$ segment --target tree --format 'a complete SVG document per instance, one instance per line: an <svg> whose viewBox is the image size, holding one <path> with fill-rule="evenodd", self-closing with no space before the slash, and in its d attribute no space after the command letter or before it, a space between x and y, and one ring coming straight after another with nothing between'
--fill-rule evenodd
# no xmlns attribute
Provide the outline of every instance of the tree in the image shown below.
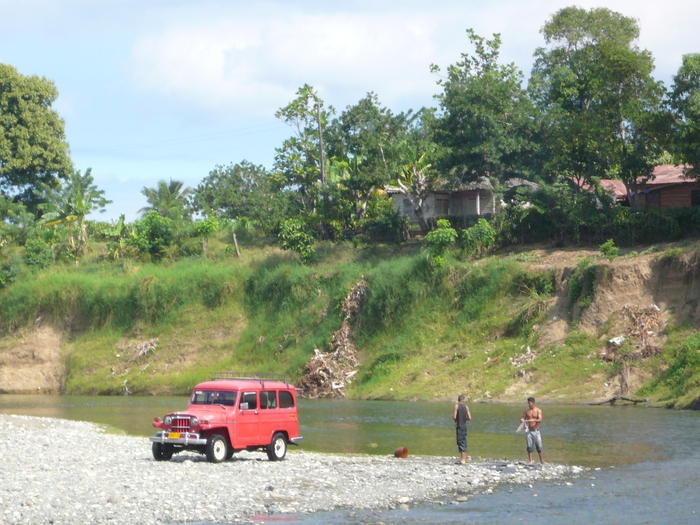
<svg viewBox="0 0 700 525"><path fill-rule="evenodd" d="M78 169L72 172L68 180L57 189L53 189L47 184L42 183L41 188L35 192L43 202L37 206L43 212L39 223L45 226L51 226L59 224L66 225L69 235L69 245L76 255L81 256L88 244L88 235L86 225L86 216L94 211L105 212L104 207L111 202L104 197L105 192L97 187L91 174L91 168L88 168L83 175ZM77 243L73 231L74 223L77 227Z"/></svg>
<svg viewBox="0 0 700 525"><path fill-rule="evenodd" d="M132 233L127 242L142 254L147 254L151 257L157 260L162 258L165 254L165 249L171 245L175 239L173 221L169 218L163 216L154 210L147 213L141 220L135 221L132 225Z"/></svg>
<svg viewBox="0 0 700 525"><path fill-rule="evenodd" d="M326 135L330 160L327 171L327 182L329 187L334 186L339 190L330 200L334 208L345 208L338 203L338 198L349 201L352 216L350 220L356 223L362 222L366 216L369 202L375 192L389 184L401 167L399 145L406 140L407 134L415 121L420 118L421 113L410 112L395 114L387 108L380 105L376 94L370 92L356 104L348 107L328 126Z"/></svg>
<svg viewBox="0 0 700 525"><path fill-rule="evenodd" d="M188 197L193 191L189 188L183 188L185 183L171 179L168 184L162 179L155 188L144 187L141 192L146 198L149 205L139 210L143 217L154 211L158 213L160 216L165 217L177 222L183 218Z"/></svg>
<svg viewBox="0 0 700 525"><path fill-rule="evenodd" d="M700 179L700 53L684 54L681 66L673 79L673 84L670 94L670 102L677 118L677 131L675 148L684 163L690 166L686 170L688 175Z"/></svg>
<svg viewBox="0 0 700 525"><path fill-rule="evenodd" d="M269 172L262 166L257 166L245 160L238 164L226 166L216 166L194 191L192 197L194 209L200 212L211 213L221 218L236 219L248 219L262 225L264 230L271 231L287 213L289 201L287 194L282 191L283 183L277 175Z"/></svg>
<svg viewBox="0 0 700 525"><path fill-rule="evenodd" d="M51 106L59 94L51 81L35 76L23 76L12 66L0 64L0 194L26 204L31 211L35 210L38 203L36 194L33 190L38 189L41 184L56 187L59 179L67 176L73 170L65 137L63 121Z"/></svg>
<svg viewBox="0 0 700 525"><path fill-rule="evenodd" d="M326 153L323 138L323 132L334 112L333 106L323 109L324 103L310 85L306 84L297 91L297 98L276 112L275 116L294 129L294 136L284 141L282 147L276 149L275 169L285 177L287 188L293 188L299 211L308 214L316 213L319 196L326 185L325 166Z"/></svg>
<svg viewBox="0 0 700 525"><path fill-rule="evenodd" d="M201 220L195 221L193 225L194 234L200 237L202 244L202 255L206 257L209 236L213 233L219 231L220 225L216 217L211 216Z"/></svg>
<svg viewBox="0 0 700 525"><path fill-rule="evenodd" d="M474 54L462 53L460 61L446 68L446 77L437 81L444 91L436 96L443 114L437 121L435 139L445 150L440 166L443 172L450 174L450 182L454 185L464 182L474 181L483 176L494 176L502 180L507 174L522 174L532 170L532 161L536 148L534 140L538 120L534 108L522 86L523 76L513 63L502 65L498 63L501 43L500 35L496 34L489 40L479 36L471 28L467 32ZM434 64L430 70L440 74L440 68Z"/></svg>
<svg viewBox="0 0 700 525"><path fill-rule="evenodd" d="M650 52L638 48L635 42L639 35L638 21L604 8L587 10L569 6L555 13L542 29L547 46L536 51L530 87L532 95L547 117L546 143L549 147L545 170L555 177L572 177L581 183L592 184L604 176L622 179L632 186L639 177L648 177L663 151L658 127L664 120L661 104L663 92L662 84L652 78L653 60Z"/></svg>

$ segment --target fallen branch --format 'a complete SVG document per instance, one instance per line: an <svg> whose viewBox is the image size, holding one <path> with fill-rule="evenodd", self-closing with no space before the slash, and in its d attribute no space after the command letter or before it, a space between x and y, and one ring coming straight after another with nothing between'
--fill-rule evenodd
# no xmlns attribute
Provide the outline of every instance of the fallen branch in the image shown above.
<svg viewBox="0 0 700 525"><path fill-rule="evenodd" d="M618 401L624 401L629 402L635 404L641 403L645 403L649 401L648 399L633 399L621 396L615 396L607 400L600 402L593 403L589 403L589 405L597 406L607 404L614 405Z"/></svg>

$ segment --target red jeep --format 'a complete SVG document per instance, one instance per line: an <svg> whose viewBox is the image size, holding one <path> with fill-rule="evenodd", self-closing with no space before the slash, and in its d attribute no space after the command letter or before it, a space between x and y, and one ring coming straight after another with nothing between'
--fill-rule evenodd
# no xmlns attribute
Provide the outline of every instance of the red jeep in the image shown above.
<svg viewBox="0 0 700 525"><path fill-rule="evenodd" d="M198 385L194 388L186 411L169 413L161 419L156 417L152 426L160 429L154 437L150 437L153 455L156 461L169 461L173 454L186 450L192 450L205 454L209 462L217 463L232 457L235 452L243 450L253 451L265 449L270 460L279 461L285 458L288 443L297 444L303 439L299 434L296 389L286 381L257 377L234 377L224 374Z"/></svg>

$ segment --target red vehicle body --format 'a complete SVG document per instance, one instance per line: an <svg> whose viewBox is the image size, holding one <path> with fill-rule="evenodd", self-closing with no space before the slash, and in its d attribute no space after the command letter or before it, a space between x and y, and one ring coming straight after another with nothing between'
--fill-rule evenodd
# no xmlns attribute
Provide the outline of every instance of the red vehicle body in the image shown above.
<svg viewBox="0 0 700 525"><path fill-rule="evenodd" d="M158 461L170 460L173 454L186 450L196 451L205 454L209 461L217 463L232 457L235 452L243 450L253 451L265 449L270 460L277 462L285 458L288 443L297 444L303 439L299 434L296 388L285 381L258 378L228 377L224 375L198 385L194 388L186 411L170 413L154 420L153 426L160 429L155 436L151 437L153 457Z"/></svg>

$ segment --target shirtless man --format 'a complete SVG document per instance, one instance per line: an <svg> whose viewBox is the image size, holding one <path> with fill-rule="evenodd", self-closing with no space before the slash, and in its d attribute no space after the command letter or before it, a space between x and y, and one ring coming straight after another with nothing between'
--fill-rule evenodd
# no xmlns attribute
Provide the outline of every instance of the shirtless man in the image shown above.
<svg viewBox="0 0 700 525"><path fill-rule="evenodd" d="M532 453L536 448L541 463L545 464L542 454L543 449L539 426L543 419L542 411L535 404L535 398L530 396L527 400L528 408L524 413L524 417L521 418L521 422L526 421L527 423L526 440L529 464L533 463Z"/></svg>

